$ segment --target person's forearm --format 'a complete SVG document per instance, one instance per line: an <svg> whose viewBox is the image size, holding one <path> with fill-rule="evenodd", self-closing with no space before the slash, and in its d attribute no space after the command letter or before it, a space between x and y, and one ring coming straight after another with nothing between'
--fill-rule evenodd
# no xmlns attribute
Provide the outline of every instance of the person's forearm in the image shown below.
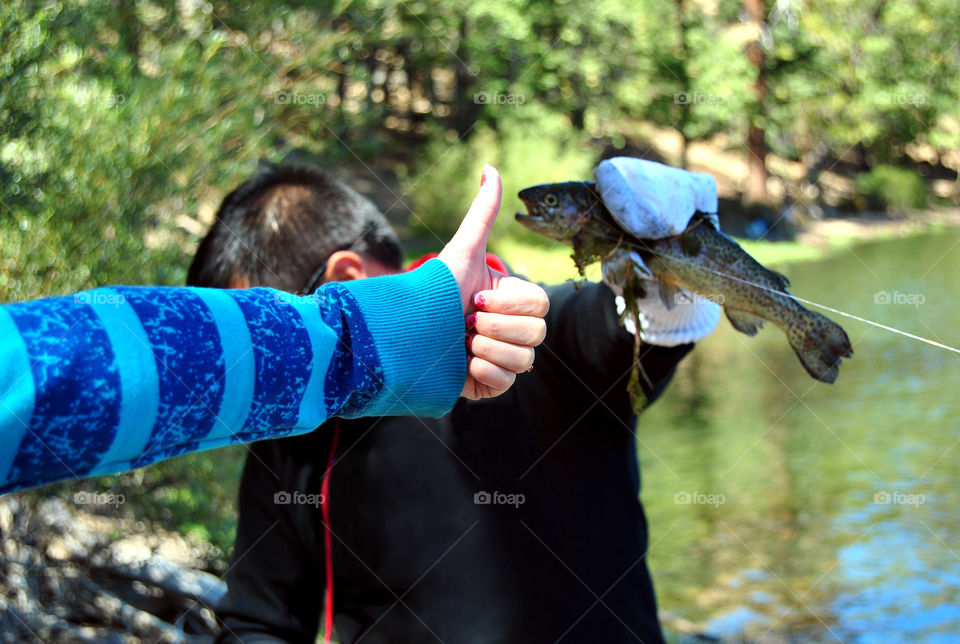
<svg viewBox="0 0 960 644"><path fill-rule="evenodd" d="M235 443L312 430L332 415L442 414L453 405L464 383L466 363L460 298L454 279L443 264L434 260L414 273L326 286L314 295L299 297L268 289L237 291L148 287L115 287L0 307L0 493L66 478L121 472L180 454Z"/></svg>

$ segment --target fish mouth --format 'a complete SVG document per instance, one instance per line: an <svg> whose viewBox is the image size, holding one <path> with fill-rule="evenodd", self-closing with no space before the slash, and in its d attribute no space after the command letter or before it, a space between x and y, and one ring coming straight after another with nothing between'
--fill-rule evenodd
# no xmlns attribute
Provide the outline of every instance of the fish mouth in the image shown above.
<svg viewBox="0 0 960 644"><path fill-rule="evenodd" d="M531 223L541 221L540 217L524 213L517 212L515 215L515 219L517 222L522 224L527 223Z"/></svg>
<svg viewBox="0 0 960 644"><path fill-rule="evenodd" d="M530 224L545 224L551 222L553 218L551 214L545 210L539 202L540 194L540 186L535 186L519 191L518 197L523 203L527 210L527 213L516 213L515 217L518 222L525 225Z"/></svg>
<svg viewBox="0 0 960 644"><path fill-rule="evenodd" d="M515 215L515 220L519 223L527 226L547 223L547 220L539 214L532 214L517 212Z"/></svg>

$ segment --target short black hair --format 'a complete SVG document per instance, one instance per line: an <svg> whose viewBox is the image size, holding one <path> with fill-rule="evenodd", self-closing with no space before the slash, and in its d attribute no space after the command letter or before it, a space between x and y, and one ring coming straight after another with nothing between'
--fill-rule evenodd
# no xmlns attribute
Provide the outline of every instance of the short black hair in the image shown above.
<svg viewBox="0 0 960 644"><path fill-rule="evenodd" d="M244 276L255 286L267 286L293 292L301 291L334 252L349 249L369 257L390 268L399 270L403 262L398 236L374 203L315 167L262 164L261 169L227 196L217 212L215 223L200 244L188 273L187 284L191 286L226 288L234 276Z"/></svg>

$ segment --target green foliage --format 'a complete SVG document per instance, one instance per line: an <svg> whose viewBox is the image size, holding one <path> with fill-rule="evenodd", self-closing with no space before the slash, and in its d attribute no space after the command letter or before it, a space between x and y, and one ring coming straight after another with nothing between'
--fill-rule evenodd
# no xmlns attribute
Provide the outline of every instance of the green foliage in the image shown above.
<svg viewBox="0 0 960 644"><path fill-rule="evenodd" d="M907 142L938 142L941 150L960 145L957 128L953 125L960 82L956 44L960 36L960 4L946 0L889 1L880 0L852 3L841 0L818 0L803 8L771 13L771 38L773 45L770 80L772 94L768 123L776 151L805 150L824 142L840 155L859 143L883 161L900 157Z"/></svg>
<svg viewBox="0 0 960 644"><path fill-rule="evenodd" d="M775 152L793 159L822 147L839 156L858 143L878 161L899 158L908 143L930 144L938 153L960 147L960 119L956 112L960 8L950 0L778 3L770 7L764 43L769 93L762 115L754 115L753 70L743 50L757 36L740 21L740 0L711 3L644 1L626 8L620 0L554 2L479 1L456 13L437 0L409 3L369 0L313 6L299 3L130 4L96 0L89 5L33 1L4 4L0 10L0 152L0 300L20 299L114 282L180 283L205 213L263 157L279 158L291 147L313 150L334 166L344 163L399 175L414 209L410 228L438 244L451 231L472 196L482 162L498 163L507 181L505 207L516 209L515 190L550 179L589 176L598 140L622 144L636 119L679 130L689 141L722 132L739 148L750 120L761 122Z"/></svg>
<svg viewBox="0 0 960 644"><path fill-rule="evenodd" d="M762 124L774 153L803 161L814 150L839 158L854 149L870 163L896 164L911 143L944 160L959 150L960 7L955 0L900 0L768 2L764 34L754 32L741 20L743 1L479 0L454 8L439 0L352 0L348 2L137 2L25 0L0 4L0 243L0 301L22 300L112 283L181 284L196 244L223 195L248 176L260 158L280 159L292 149L308 150L341 175L358 177L413 206L407 230L435 250L452 233L475 193L484 161L497 165L504 178L504 202L492 242L512 252L538 244L537 253L519 254L513 263L554 275L569 265L568 251L513 224L511 215L522 208L515 194L529 184L588 177L601 151L631 143L650 125L679 132L687 142L722 134L740 152L749 123ZM217 544L229 544L238 452L219 451L153 466L136 475L102 480L103 485L141 486L143 502L136 511L185 529L202 526ZM883 164L857 182L865 192L898 207L921 204L922 180ZM768 97L758 106L753 85L757 75L743 51L759 37L764 48ZM550 261L525 261L539 252Z"/></svg>
<svg viewBox="0 0 960 644"><path fill-rule="evenodd" d="M912 208L916 209L923 208L927 202L928 192L923 179L915 170L890 165L880 164L868 172L857 175L856 184L861 193L877 200L880 204L899 209Z"/></svg>
<svg viewBox="0 0 960 644"><path fill-rule="evenodd" d="M441 134L426 144L412 172L403 180L403 191L412 201L411 231L416 237L430 238L439 245L454 232L476 193L484 162L496 166L502 175L504 193L500 217L496 223L492 239L508 236L534 244L550 243L544 238L516 225L511 214L524 211L522 203L516 196L520 190L533 184L576 179L591 179L596 151L590 148L588 137L571 135L569 120L562 116L549 114L537 105L500 106L500 110L513 110L512 114L500 118L498 131L480 125L467 141L457 141L453 133Z"/></svg>

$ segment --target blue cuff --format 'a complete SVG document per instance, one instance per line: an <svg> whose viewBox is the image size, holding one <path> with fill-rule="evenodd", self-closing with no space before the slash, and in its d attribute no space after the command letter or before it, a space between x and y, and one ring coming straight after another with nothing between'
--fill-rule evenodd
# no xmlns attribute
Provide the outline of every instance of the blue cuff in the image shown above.
<svg viewBox="0 0 960 644"><path fill-rule="evenodd" d="M412 272L371 279L341 283L358 302L381 359L384 376L384 388L362 412L366 416L412 414L439 418L451 409L462 391L466 376L466 353L464 339L464 321L459 292L455 280L446 265L434 258Z"/></svg>

